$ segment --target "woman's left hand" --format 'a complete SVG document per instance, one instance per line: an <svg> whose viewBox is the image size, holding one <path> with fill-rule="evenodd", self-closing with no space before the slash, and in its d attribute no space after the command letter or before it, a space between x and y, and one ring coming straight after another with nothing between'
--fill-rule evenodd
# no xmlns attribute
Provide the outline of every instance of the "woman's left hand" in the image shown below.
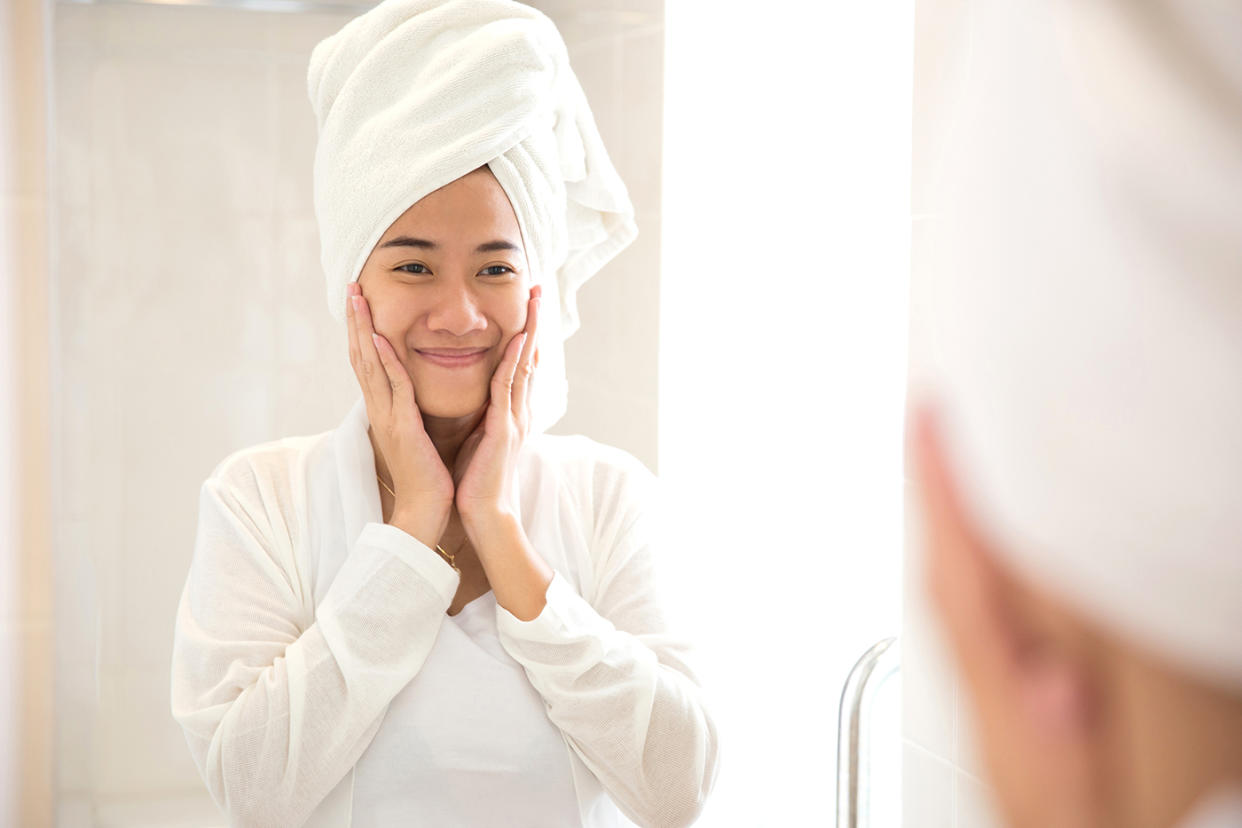
<svg viewBox="0 0 1242 828"><path fill-rule="evenodd" d="M516 473L517 459L531 423L530 392L534 370L538 362L536 338L541 287L537 285L531 291L525 329L514 335L492 377L488 410L479 425L464 441L454 464L455 503L464 528L472 535L499 519L509 516L520 519Z"/></svg>

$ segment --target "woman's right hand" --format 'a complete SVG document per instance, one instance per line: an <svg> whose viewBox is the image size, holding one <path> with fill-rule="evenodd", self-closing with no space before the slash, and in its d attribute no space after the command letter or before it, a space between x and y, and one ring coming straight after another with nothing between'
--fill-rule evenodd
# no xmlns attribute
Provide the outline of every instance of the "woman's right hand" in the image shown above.
<svg viewBox="0 0 1242 828"><path fill-rule="evenodd" d="M371 429L393 478L391 484L395 492L395 503L389 524L401 529L433 549L447 528L455 493L452 477L423 426L410 376L385 337L374 331L369 306L356 281L348 285L347 316L350 361L363 392Z"/></svg>

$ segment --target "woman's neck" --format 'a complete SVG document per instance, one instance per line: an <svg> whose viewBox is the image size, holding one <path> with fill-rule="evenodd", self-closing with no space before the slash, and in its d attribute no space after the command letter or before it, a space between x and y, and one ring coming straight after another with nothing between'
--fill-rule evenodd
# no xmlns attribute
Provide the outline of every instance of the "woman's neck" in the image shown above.
<svg viewBox="0 0 1242 828"><path fill-rule="evenodd" d="M481 422L487 411L487 404L472 414L460 417L436 417L423 414L423 426L445 465L451 472L462 444Z"/></svg>
<svg viewBox="0 0 1242 828"><path fill-rule="evenodd" d="M451 473L461 446L482 420L487 410L487 404L475 412L461 417L438 417L422 414L423 427L431 440L446 467ZM371 443L375 460L376 471L390 485L393 481L388 460L384 456L374 436L373 428L368 427L368 437Z"/></svg>

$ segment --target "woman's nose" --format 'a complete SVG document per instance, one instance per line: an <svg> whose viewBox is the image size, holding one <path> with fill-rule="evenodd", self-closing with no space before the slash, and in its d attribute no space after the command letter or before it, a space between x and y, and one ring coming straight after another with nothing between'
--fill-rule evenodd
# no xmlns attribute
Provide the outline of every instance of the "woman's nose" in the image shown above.
<svg viewBox="0 0 1242 828"><path fill-rule="evenodd" d="M443 285L435 290L427 320L430 330L450 333L455 336L464 336L486 327L486 318L479 307L477 299L465 285Z"/></svg>

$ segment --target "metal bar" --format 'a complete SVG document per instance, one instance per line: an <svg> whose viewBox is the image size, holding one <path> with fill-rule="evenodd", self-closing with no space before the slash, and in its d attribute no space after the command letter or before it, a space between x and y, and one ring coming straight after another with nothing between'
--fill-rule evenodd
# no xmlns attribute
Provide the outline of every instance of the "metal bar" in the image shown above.
<svg viewBox="0 0 1242 828"><path fill-rule="evenodd" d="M896 637L889 637L876 643L860 657L847 678L842 693L840 705L838 739L837 828L860 828L860 818L866 813L860 796L867 786L861 783L864 769L859 762L865 736L862 725L864 704L872 690L899 668L898 650L892 646L896 641Z"/></svg>

